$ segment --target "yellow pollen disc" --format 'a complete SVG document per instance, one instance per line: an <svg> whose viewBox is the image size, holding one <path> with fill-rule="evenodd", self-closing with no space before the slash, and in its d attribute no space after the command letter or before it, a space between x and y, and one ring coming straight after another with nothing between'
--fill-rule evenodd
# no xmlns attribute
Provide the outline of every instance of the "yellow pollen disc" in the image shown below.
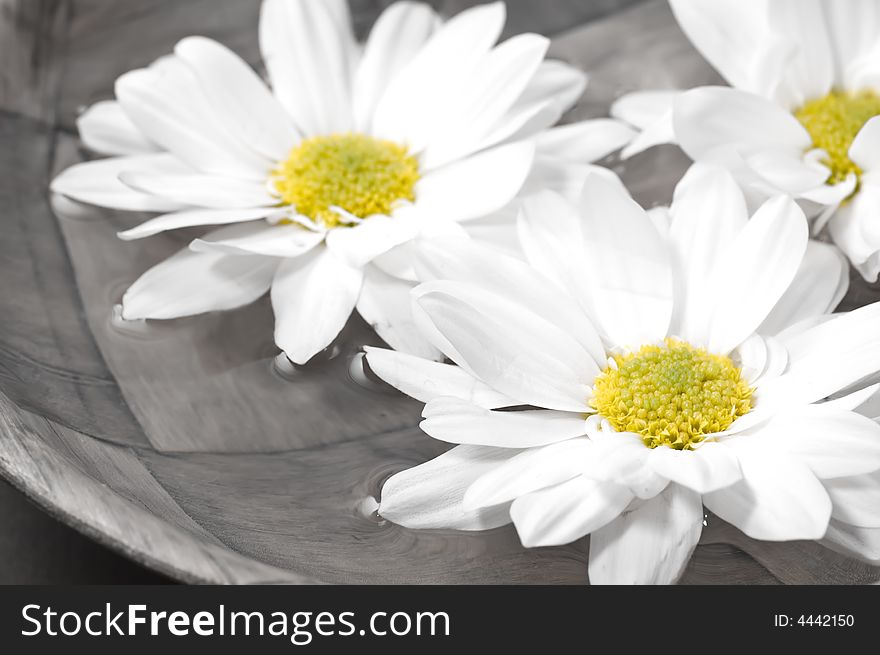
<svg viewBox="0 0 880 655"><path fill-rule="evenodd" d="M336 206L357 217L364 218L377 214L389 214L398 201L415 199L415 186L419 178L418 159L408 154L407 148L393 142L353 133L308 138L299 143L291 152L287 160L280 164L272 173L271 181L284 204L293 206L299 214L307 216L329 228L350 223L330 208Z"/></svg>
<svg viewBox="0 0 880 655"><path fill-rule="evenodd" d="M653 448L663 445L680 450L689 449L708 435L725 430L739 417L750 412L753 389L742 379L740 371L728 357L713 354L684 342L668 338L663 345L646 345L633 353L612 356L616 366L608 366L595 380L592 405L616 430L640 434L648 447Z"/></svg>
<svg viewBox="0 0 880 655"><path fill-rule="evenodd" d="M855 93L833 91L823 97L811 100L795 111L794 115L812 137L813 147L824 149L829 156L822 162L832 170L826 184L836 184L844 180L851 172L861 177L862 171L849 157L849 149L854 139L864 124L871 118L880 114L880 95L870 90L865 90Z"/></svg>

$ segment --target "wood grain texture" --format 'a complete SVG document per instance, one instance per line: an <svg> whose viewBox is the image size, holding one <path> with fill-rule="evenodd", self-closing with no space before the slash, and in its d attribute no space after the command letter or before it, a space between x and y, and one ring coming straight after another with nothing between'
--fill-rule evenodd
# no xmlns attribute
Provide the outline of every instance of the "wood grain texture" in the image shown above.
<svg viewBox="0 0 880 655"><path fill-rule="evenodd" d="M123 291L141 272L187 242L193 233L159 236L137 243L120 243L114 233L143 217L57 201L53 217L45 192L50 174L85 157L70 129L79 105L109 96L115 76L167 52L184 34L203 33L221 39L256 64L256 0L136 0L124 3L72 0L65 30L57 17L39 22L59 32L68 56L63 80L56 61L38 75L16 77L30 100L0 117L0 217L5 231L0 246L0 271L7 286L0 298L0 472L33 499L78 529L178 579L194 582L582 583L586 580L588 539L560 548L523 550L512 527L472 534L407 530L378 519L373 510L383 482L393 473L431 458L445 448L416 429L420 405L378 385L358 382L351 372L359 345L379 342L359 320L353 320L330 351L305 368L277 367L270 308L265 300L238 311L154 324L120 325L112 316ZM675 87L718 80L679 32L664 1L654 0L558 37L552 53L591 71L591 87L571 117L602 116L619 93L640 87ZM747 584L877 582L880 571L810 543L766 544L752 540L710 516L709 525L682 582ZM673 148L659 148L616 167L645 205L666 201L687 160ZM508 32L529 29L547 32L630 2L555 2L511 2ZM19 44L42 41L27 36L30 23L15 29L16 3L0 0L0 35L15 33ZM352 6L361 34L385 1L357 0ZM851 304L877 298L876 290L859 287L847 299ZM465 3L451 0L434 4L452 13Z"/></svg>

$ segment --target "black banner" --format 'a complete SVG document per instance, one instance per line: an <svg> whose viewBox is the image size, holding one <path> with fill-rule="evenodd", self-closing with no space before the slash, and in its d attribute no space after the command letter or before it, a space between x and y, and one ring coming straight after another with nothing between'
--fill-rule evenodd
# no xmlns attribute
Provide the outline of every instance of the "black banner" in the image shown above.
<svg viewBox="0 0 880 655"><path fill-rule="evenodd" d="M880 589L873 587L604 587L166 587L0 587L0 642L5 653L52 652L70 647L87 648L89 653L138 652L142 649L209 647L225 642L257 652L347 652L364 647L390 652L433 652L461 646L522 649L574 648L585 651L610 645L614 650L633 651L646 637L658 647L689 651L741 645L749 648L802 643L835 648L848 643L873 643L872 637L880 636Z"/></svg>

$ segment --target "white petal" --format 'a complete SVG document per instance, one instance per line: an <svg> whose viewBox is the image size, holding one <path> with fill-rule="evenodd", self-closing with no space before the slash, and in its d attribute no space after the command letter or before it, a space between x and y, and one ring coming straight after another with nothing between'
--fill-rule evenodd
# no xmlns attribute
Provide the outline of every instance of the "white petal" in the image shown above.
<svg viewBox="0 0 880 655"><path fill-rule="evenodd" d="M428 316L432 325L453 348L448 348L446 343L434 342L446 355L497 390L526 404L566 411L588 411L587 401L590 385L599 368L578 342L559 328L521 305L483 291L477 287L456 282L443 281L421 284L414 292L415 302Z"/></svg>
<svg viewBox="0 0 880 655"><path fill-rule="evenodd" d="M480 61L475 62L467 78L461 81L461 90L452 102L447 100L447 111L437 124L422 153L421 163L425 170L432 170L473 153L485 143L484 139L505 116L526 88L529 81L535 74L548 48L549 40L536 34L520 34L509 39L495 48Z"/></svg>
<svg viewBox="0 0 880 655"><path fill-rule="evenodd" d="M668 485L670 479L657 473L650 464L652 449L647 448L639 435L631 433L608 432L590 433L594 451L594 456L584 462L584 474L588 477L624 485L638 498L646 499L654 497Z"/></svg>
<svg viewBox="0 0 880 655"><path fill-rule="evenodd" d="M641 132L622 150L622 157L628 158L653 146L675 142L672 105L678 91L661 91L639 91L626 94L617 99L610 108L610 115L639 128Z"/></svg>
<svg viewBox="0 0 880 655"><path fill-rule="evenodd" d="M564 330L578 341L598 365L605 365L607 356L595 328L573 299L555 287L554 283L520 260L464 239L439 238L423 240L417 245L416 272L421 281L446 280L475 284L489 292L520 303Z"/></svg>
<svg viewBox="0 0 880 655"><path fill-rule="evenodd" d="M125 114L118 102L112 101L100 101L90 106L77 118L76 123L83 144L90 149L103 154L112 155L129 155L144 154L158 151L158 147L145 138Z"/></svg>
<svg viewBox="0 0 880 655"><path fill-rule="evenodd" d="M341 259L356 267L362 267L376 257L413 238L418 230L418 223L414 218L399 216L392 217L381 215L367 217L363 222L352 227L344 227L330 230L327 236L327 245Z"/></svg>
<svg viewBox="0 0 880 655"><path fill-rule="evenodd" d="M676 582L682 574L699 539L702 529L703 511L699 495L678 485L670 485L660 495L640 503L591 535L590 542L589 575L591 584L670 584Z"/></svg>
<svg viewBox="0 0 880 655"><path fill-rule="evenodd" d="M490 247L503 253L521 259L525 257L520 245L517 233L518 202L513 203L495 213L479 218L470 220L461 224L465 229L466 234L477 244Z"/></svg>
<svg viewBox="0 0 880 655"><path fill-rule="evenodd" d="M272 258L258 256L232 257L217 253L197 253L184 249L145 272L125 293L122 300L122 315L125 320L145 319L167 319L193 315L211 311L233 309L253 302L268 290L278 262Z"/></svg>
<svg viewBox="0 0 880 655"><path fill-rule="evenodd" d="M148 237L164 231L194 226L226 224L244 222L264 218L273 212L274 208L261 207L252 209L201 209L187 210L164 214L144 222L135 227L118 233L118 237L124 240L132 240Z"/></svg>
<svg viewBox="0 0 880 655"><path fill-rule="evenodd" d="M849 149L849 157L865 171L880 171L880 154L878 150L880 146L880 116L875 116L867 121L858 132Z"/></svg>
<svg viewBox="0 0 880 655"><path fill-rule="evenodd" d="M365 346L366 358L371 370L384 381L406 394L425 403L440 397L453 397L483 408L494 408L517 405L516 401L496 391L457 366L428 360L414 355L384 349Z"/></svg>
<svg viewBox="0 0 880 655"><path fill-rule="evenodd" d="M433 438L451 443L482 445L507 448L528 448L545 445L584 435L586 430L584 416L576 413L547 410L496 411L485 409L453 397L440 397L428 402L422 413L424 420L420 424L421 429Z"/></svg>
<svg viewBox="0 0 880 655"><path fill-rule="evenodd" d="M534 157L534 144L527 142L517 143L500 146L432 171L420 179L415 188L417 207L450 220L457 221L484 216L500 209L513 199L522 186L530 170Z"/></svg>
<svg viewBox="0 0 880 655"><path fill-rule="evenodd" d="M792 106L799 106L809 99L821 97L830 91L834 82L834 68L835 64L828 33L826 18L823 12L821 0L775 0L767 3L769 27L786 37L792 44L783 74Z"/></svg>
<svg viewBox="0 0 880 655"><path fill-rule="evenodd" d="M766 202L755 214L720 258L710 283L714 291L715 304L712 309L708 335L708 346L713 352L728 353L758 328L765 319L794 279L805 253L808 239L808 228L803 212L790 198L780 196Z"/></svg>
<svg viewBox="0 0 880 655"><path fill-rule="evenodd" d="M219 176L194 174L162 174L131 171L122 171L119 176L120 181L135 190L183 204L216 209L240 209L275 206L279 202L267 190L265 183Z"/></svg>
<svg viewBox="0 0 880 655"><path fill-rule="evenodd" d="M632 499L632 494L624 487L611 483L599 482L582 477L578 477L552 487L531 493L516 499L511 506L510 514L523 545L527 547L562 545L572 542L600 528L616 518Z"/></svg>
<svg viewBox="0 0 880 655"><path fill-rule="evenodd" d="M322 233L310 231L296 224L286 225L270 225L262 221L228 226L209 233L199 239L194 240L190 245L191 249L198 252L218 252L234 255L245 255L256 254L277 257L298 257L318 245L325 238Z"/></svg>
<svg viewBox="0 0 880 655"><path fill-rule="evenodd" d="M832 519L827 532L820 543L832 549L858 558L875 566L880 565L880 529L874 528L864 528L851 525L844 522Z"/></svg>
<svg viewBox="0 0 880 655"><path fill-rule="evenodd" d="M499 1L463 11L444 24L402 70L389 83L376 108L374 116L372 133L376 136L408 144L414 152L420 152L434 134L448 106L448 100L460 88L462 81L477 63L481 61L500 35L506 16L505 5Z"/></svg>
<svg viewBox="0 0 880 655"><path fill-rule="evenodd" d="M796 323L807 318L832 312L844 297L849 284L849 269L845 258L837 248L817 241L809 240L804 258L794 279L774 308L758 329L759 333L773 335Z"/></svg>
<svg viewBox="0 0 880 655"><path fill-rule="evenodd" d="M648 461L654 471L670 480L701 494L723 488L742 479L739 463L733 451L722 444L707 441L694 451L681 451L662 446L652 449Z"/></svg>
<svg viewBox="0 0 880 655"><path fill-rule="evenodd" d="M386 8L376 21L370 33L355 77L354 88L354 114L357 128L362 131L368 131L372 122L374 110L389 83L416 55L439 26L439 18L430 6L420 2L395 2Z"/></svg>
<svg viewBox="0 0 880 655"><path fill-rule="evenodd" d="M580 475L582 468L581 460L590 455L591 449L588 439L570 439L543 447L524 450L511 459L483 475L470 486L464 496L464 505L469 508L486 507L512 501L519 497L532 492L567 481Z"/></svg>
<svg viewBox="0 0 880 655"><path fill-rule="evenodd" d="M735 89L720 87L701 87L681 94L675 98L673 114L675 133L682 148L693 159L698 160L710 155L716 148L732 145L749 152L759 149L786 149L794 153L804 153L811 145L811 138L794 116L770 101L759 96Z"/></svg>
<svg viewBox="0 0 880 655"><path fill-rule="evenodd" d="M768 40L768 32L765 2L742 3L735 0L716 0L704 6L685 0L671 0L670 4L680 27L693 45L708 62L733 86L755 91L756 77L760 72L756 69L761 62L761 50Z"/></svg>
<svg viewBox="0 0 880 655"><path fill-rule="evenodd" d="M175 54L194 69L203 93L216 111L216 115L226 129L235 134L253 148L271 159L278 161L285 159L299 138L296 130L282 107L256 73L239 56L223 45L206 37L192 36L182 40L175 46Z"/></svg>
<svg viewBox="0 0 880 655"><path fill-rule="evenodd" d="M200 172L259 180L264 180L274 162L254 150L241 140L241 135L229 132L216 117L216 110L204 95L192 70L178 58L171 56L160 60L148 69L136 70L126 73L117 79L115 86L116 97L130 119L145 136Z"/></svg>
<svg viewBox="0 0 880 655"><path fill-rule="evenodd" d="M868 180L872 176L864 175L860 189L850 201L835 212L828 224L829 232L834 242L846 255L867 282L874 282L880 272L880 230L875 224L875 217L880 215L880 184Z"/></svg>
<svg viewBox="0 0 880 655"><path fill-rule="evenodd" d="M366 266L364 270L364 282L356 307L359 314L377 333L384 341L396 350L432 360L442 359L442 353L431 345L419 331L412 316L410 291L415 287L415 283L393 277L374 266Z"/></svg>
<svg viewBox="0 0 880 655"><path fill-rule="evenodd" d="M778 448L807 465L819 479L825 479L864 474L880 469L880 426L874 420L851 411L844 411L821 404L796 408L780 413L762 429L761 436L772 448Z"/></svg>
<svg viewBox="0 0 880 655"><path fill-rule="evenodd" d="M725 442L728 447L735 447L743 475L742 480L730 486L704 495L703 501L707 508L751 537L771 541L782 541L802 539L820 539L825 532L831 513L831 502L823 486L806 465L790 457L774 456L772 451L761 447L759 436L733 437Z"/></svg>
<svg viewBox="0 0 880 655"><path fill-rule="evenodd" d="M591 163L603 158L624 146L635 136L635 132L623 123L612 119L592 119L557 127L543 132L536 137L537 152L544 156L580 163Z"/></svg>
<svg viewBox="0 0 880 655"><path fill-rule="evenodd" d="M330 344L344 326L354 307L360 290L363 276L362 272L343 263L328 249L319 247L302 256L284 260L279 267L272 284L271 296L275 317L275 342L294 363L302 364Z"/></svg>
<svg viewBox="0 0 880 655"><path fill-rule="evenodd" d="M184 173L192 171L171 155L164 153L156 154L115 157L76 164L64 170L51 182L51 190L81 202L116 209L135 211L172 211L182 208L182 203L136 191L119 181L119 175L124 171L136 171L169 173L176 172Z"/></svg>
<svg viewBox="0 0 880 655"><path fill-rule="evenodd" d="M261 51L275 95L288 112L296 125L306 137L350 130L353 122L351 112L351 59L355 43L347 17L347 3L342 0L327 2L313 2L309 0L264 0L260 16L259 37Z"/></svg>
<svg viewBox="0 0 880 655"><path fill-rule="evenodd" d="M761 402L775 406L809 403L828 397L869 375L880 371L880 342L876 339L880 329L880 303L875 303L837 316L796 334L786 339L790 360L788 370L781 376L762 385L760 389Z"/></svg>
<svg viewBox="0 0 880 655"><path fill-rule="evenodd" d="M745 199L731 174L715 166L700 163L692 165L676 187L670 211L671 219L669 237L676 262L676 314L671 331L689 340L705 343L711 315L707 310L712 303L716 289L711 286L709 277L719 263L719 259L746 225L748 216Z"/></svg>
<svg viewBox="0 0 880 655"><path fill-rule="evenodd" d="M472 510L465 509L462 502L465 491L479 477L514 456L519 451L478 446L458 446L430 461L396 474L387 480L382 489L378 513L384 518L405 527L419 529L434 529L485 530L510 523L508 505Z"/></svg>
<svg viewBox="0 0 880 655"><path fill-rule="evenodd" d="M581 97L587 85L587 75L580 69L557 60L548 59L543 61L523 93L510 110L509 116L517 113L527 107L539 105L543 107L541 114L522 127L517 137L526 137L555 124L565 112L572 108Z"/></svg>
<svg viewBox="0 0 880 655"><path fill-rule="evenodd" d="M880 470L868 474L844 478L829 480L824 483L833 505L832 518L851 525L867 528L880 528Z"/></svg>
<svg viewBox="0 0 880 655"><path fill-rule="evenodd" d="M617 346L637 346L659 340L666 336L673 310L673 293L670 254L663 239L643 210L617 181L610 181L599 175L590 174L585 182L580 205L583 233L584 253L592 272L586 282L590 291L587 301L592 309L591 318L599 322L603 333Z"/></svg>

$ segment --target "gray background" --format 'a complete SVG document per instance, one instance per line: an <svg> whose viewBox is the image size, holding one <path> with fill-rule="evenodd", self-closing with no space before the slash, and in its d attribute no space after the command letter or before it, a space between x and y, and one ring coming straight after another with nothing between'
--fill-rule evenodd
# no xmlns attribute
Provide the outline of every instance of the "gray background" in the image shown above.
<svg viewBox="0 0 880 655"><path fill-rule="evenodd" d="M20 493L0 479L0 584L165 583L167 578L143 568L96 543L56 520L31 503ZM508 21L506 34L530 31L553 35L634 4L640 0L508 0ZM19 30L40 30L42 18L56 15L63 4L66 11L77 11L95 0L0 0L0 22ZM383 0L351 0L358 32L364 33L382 8L391 2ZM432 0L431 4L449 15L478 2L472 0ZM6 97L15 84L14 73L0 65L0 98ZM37 64L42 55L38 38L32 52L18 53ZM156 0L124 0L136 11L140 3L146 11ZM5 113L14 113L16 108L0 103L0 121ZM113 43L108 43L108 56L112 56ZM175 0L183 5L187 0Z"/></svg>

